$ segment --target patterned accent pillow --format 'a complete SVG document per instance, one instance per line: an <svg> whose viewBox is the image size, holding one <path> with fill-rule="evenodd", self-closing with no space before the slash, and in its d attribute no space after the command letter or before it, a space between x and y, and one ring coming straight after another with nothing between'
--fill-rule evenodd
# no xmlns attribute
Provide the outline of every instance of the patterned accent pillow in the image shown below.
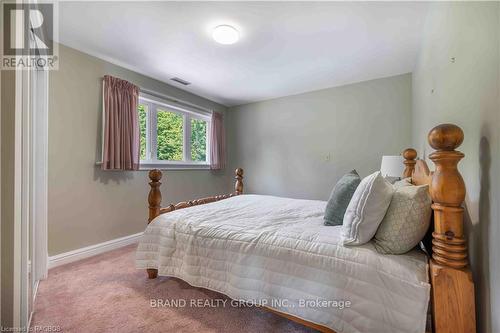
<svg viewBox="0 0 500 333"><path fill-rule="evenodd" d="M332 191L326 206L324 218L324 225L342 225L345 212L353 195L361 180L361 179L356 170L353 170L346 174L337 182Z"/></svg>
<svg viewBox="0 0 500 333"><path fill-rule="evenodd" d="M382 176L380 170L366 177L361 181L354 194L344 216L342 232L342 243L345 245L361 245L370 241L375 234L389 206L395 188Z"/></svg>
<svg viewBox="0 0 500 333"><path fill-rule="evenodd" d="M422 186L404 186L397 188L386 214L375 235L374 240L375 247L379 253L386 254L402 254L407 252L414 248L422 239L425 235L429 227L432 210L431 205L432 200L429 194L429 188L427 184Z"/></svg>

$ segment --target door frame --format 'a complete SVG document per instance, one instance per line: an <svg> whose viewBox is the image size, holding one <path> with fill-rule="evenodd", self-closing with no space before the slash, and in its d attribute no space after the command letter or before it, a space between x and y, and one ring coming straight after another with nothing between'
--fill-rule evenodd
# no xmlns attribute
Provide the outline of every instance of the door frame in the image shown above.
<svg viewBox="0 0 500 333"><path fill-rule="evenodd" d="M49 72L45 69L21 70L22 103L21 118L21 128L19 129L21 138L21 159L16 167L20 174L21 199L20 210L21 220L19 234L21 243L19 248L21 252L20 263L20 310L19 327L29 327L34 307L34 302L39 281L47 277L48 249L47 251L48 177L48 81Z"/></svg>

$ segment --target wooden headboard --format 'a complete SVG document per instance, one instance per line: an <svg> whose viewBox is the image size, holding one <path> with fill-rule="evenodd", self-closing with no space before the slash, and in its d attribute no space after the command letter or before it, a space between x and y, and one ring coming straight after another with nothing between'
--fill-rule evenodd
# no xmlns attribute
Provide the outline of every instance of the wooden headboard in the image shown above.
<svg viewBox="0 0 500 333"><path fill-rule="evenodd" d="M457 166L464 154L456 150L463 142L464 134L460 127L450 124L443 124L433 128L428 135L428 142L435 151L428 156L436 166L434 172L430 171L425 160L417 159L417 152L413 149L406 149L403 153L405 168L404 177L411 177L412 184L419 185L428 184L433 203L432 245L429 274L432 286L432 305L434 332L439 333L455 333L476 332L475 315L474 285L467 257L467 247L464 235L463 215L464 211L462 205L465 198L465 184Z"/></svg>

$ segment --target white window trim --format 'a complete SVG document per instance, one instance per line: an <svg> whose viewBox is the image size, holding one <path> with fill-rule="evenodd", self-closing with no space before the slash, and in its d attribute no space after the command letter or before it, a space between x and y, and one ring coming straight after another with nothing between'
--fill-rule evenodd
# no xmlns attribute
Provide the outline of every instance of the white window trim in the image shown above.
<svg viewBox="0 0 500 333"><path fill-rule="evenodd" d="M146 127L148 129L146 135L146 160L140 160L140 165L139 170L161 169L168 170L175 170L198 169L196 170L210 169L210 141L211 119L211 113L207 112L199 111L189 107L180 107L158 97L141 92L139 98L139 104L147 106ZM183 161L167 161L157 160L157 143L156 145L157 136L155 132L156 126L158 107L163 107L165 111L177 113L183 116ZM206 139L206 156L207 160L203 162L195 161L191 161L190 142L190 133L191 119L199 119L207 122Z"/></svg>

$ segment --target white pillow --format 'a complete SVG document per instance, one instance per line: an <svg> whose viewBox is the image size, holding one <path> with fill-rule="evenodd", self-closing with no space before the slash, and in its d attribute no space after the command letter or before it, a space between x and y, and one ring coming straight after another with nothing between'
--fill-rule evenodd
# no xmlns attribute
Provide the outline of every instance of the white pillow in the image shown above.
<svg viewBox="0 0 500 333"><path fill-rule="evenodd" d="M343 221L342 240L344 245L360 245L369 242L375 234L390 204L394 191L394 187L386 180L382 176L380 170L363 179L357 188L347 208Z"/></svg>

